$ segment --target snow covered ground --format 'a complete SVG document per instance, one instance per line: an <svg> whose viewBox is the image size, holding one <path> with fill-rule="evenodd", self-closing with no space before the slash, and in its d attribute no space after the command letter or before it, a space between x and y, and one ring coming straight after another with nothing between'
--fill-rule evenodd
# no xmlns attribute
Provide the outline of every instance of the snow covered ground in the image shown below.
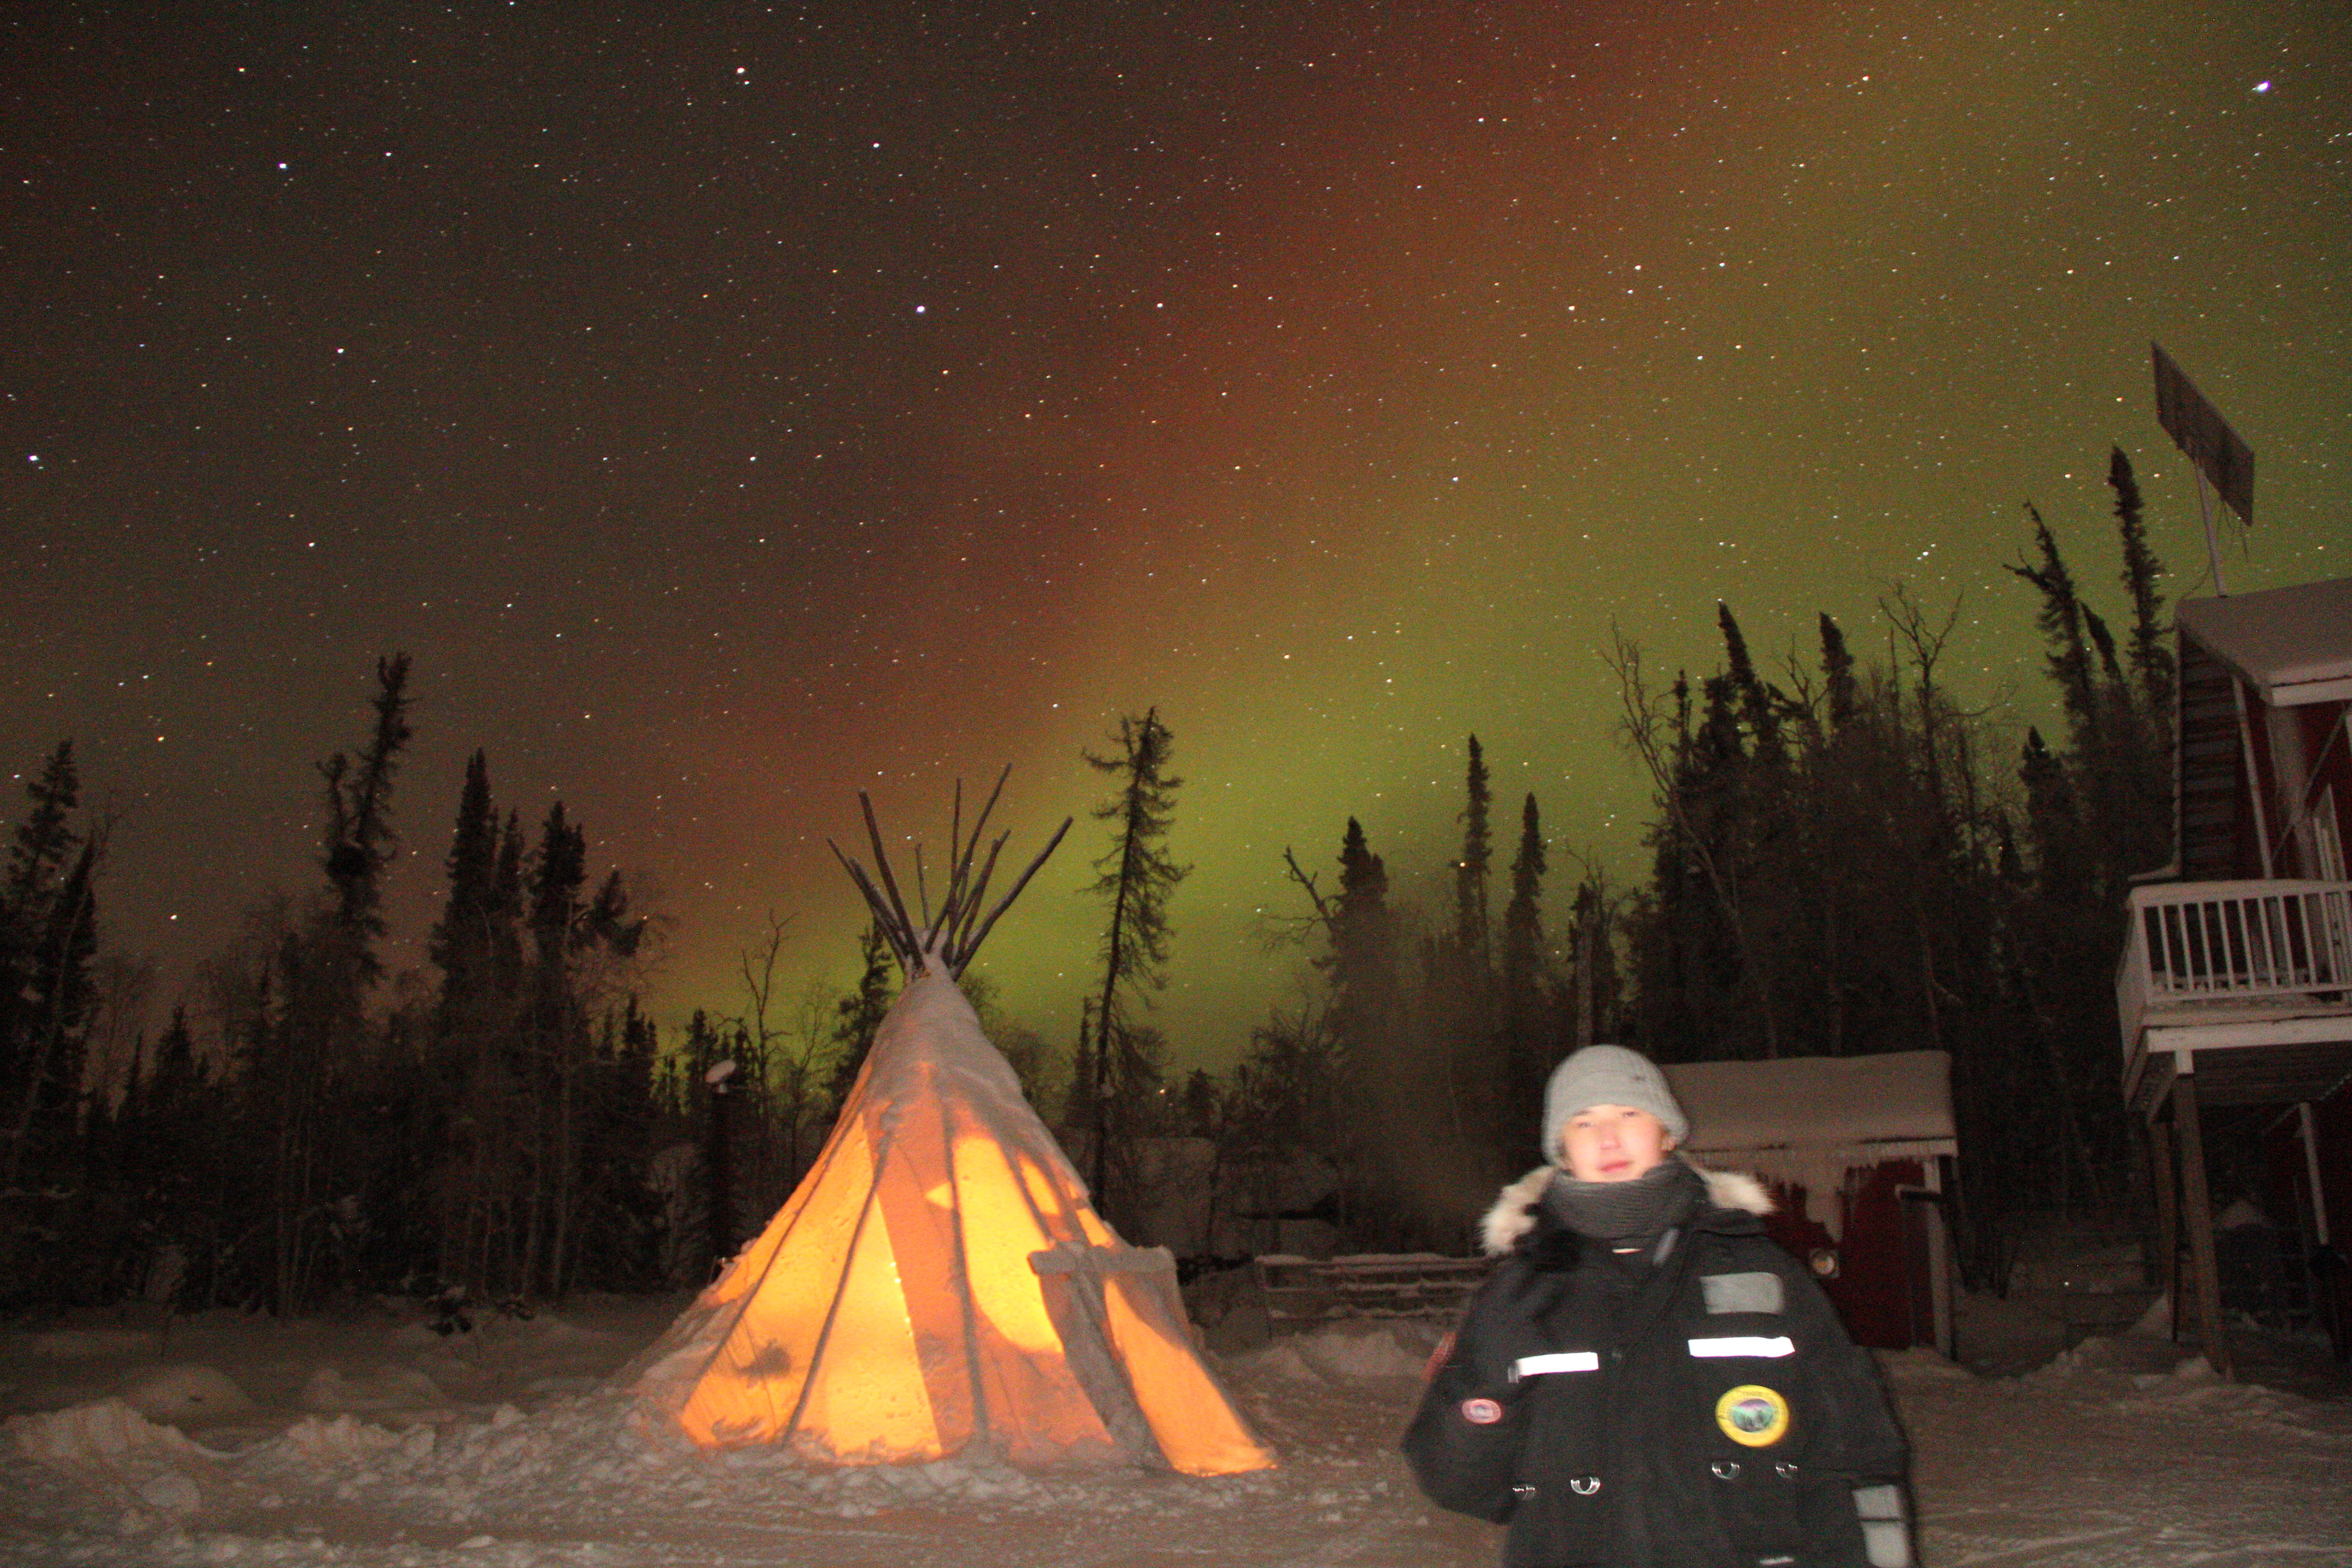
<svg viewBox="0 0 2352 1568"><path fill-rule="evenodd" d="M1496 1562L1495 1531L1423 1505L1393 1449L1430 1339L1411 1330L1325 1331L1222 1363L1235 1396L1285 1459L1280 1470L1208 1482L1118 1473L1035 1478L975 1463L819 1474L759 1453L704 1458L645 1439L604 1380L682 1305L604 1298L521 1321L495 1316L450 1339L395 1314L285 1325L224 1313L173 1322L165 1334L127 1312L86 1313L44 1331L0 1335L0 1564L360 1564L381 1568L577 1564L664 1568L727 1564L1173 1566L1180 1564L1359 1564L1424 1568ZM2221 1383L2158 1338L2095 1339L2023 1376L1982 1377L1916 1351L1885 1362L1916 1447L1924 1557L1932 1565L2352 1564L2352 1397L2315 1356L2252 1358L2276 1386Z"/></svg>

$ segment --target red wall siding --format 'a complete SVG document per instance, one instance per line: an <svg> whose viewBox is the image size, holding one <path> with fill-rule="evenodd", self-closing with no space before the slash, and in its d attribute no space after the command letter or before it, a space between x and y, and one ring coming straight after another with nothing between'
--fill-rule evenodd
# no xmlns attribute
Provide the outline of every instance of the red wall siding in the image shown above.
<svg viewBox="0 0 2352 1568"><path fill-rule="evenodd" d="M2261 826L2275 845L2279 838L2277 771L2271 742L2266 709L2257 689L2232 675L2232 679L2244 704L2245 722L2240 732L2240 747L2251 746L2254 775L2261 780L2262 798ZM2263 877L2262 836L2242 762L2238 773L2233 855L2238 879L2257 879ZM2280 874L2274 859L2273 875Z"/></svg>
<svg viewBox="0 0 2352 1568"><path fill-rule="evenodd" d="M1771 1184L1778 1210L1764 1220L1768 1233L1801 1262L1809 1262L1816 1249L1833 1248L1838 1256L1838 1274L1820 1281L1855 1342L1868 1347L1895 1349L1932 1342L1932 1311L1921 1226L1931 1216L1919 1205L1906 1205L1897 1195L1898 1188L1925 1185L1921 1161L1897 1158L1876 1164L1855 1186L1841 1239L1833 1243L1825 1225L1802 1217L1802 1189ZM1816 1198L1816 1206L1841 1202L1838 1193Z"/></svg>
<svg viewBox="0 0 2352 1568"><path fill-rule="evenodd" d="M2312 806L2315 811L2322 793L2333 794L2339 834L2352 835L2352 739L2346 735L2344 726L2347 702L2308 704L2295 711L2306 766L2314 773ZM2321 868L2315 865L2298 865L2298 874L2311 878L2320 877Z"/></svg>

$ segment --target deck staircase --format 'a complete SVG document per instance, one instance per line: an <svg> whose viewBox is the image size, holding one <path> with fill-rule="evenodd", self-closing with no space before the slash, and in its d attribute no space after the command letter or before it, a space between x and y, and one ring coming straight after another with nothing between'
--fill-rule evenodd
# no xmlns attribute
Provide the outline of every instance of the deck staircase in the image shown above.
<svg viewBox="0 0 2352 1568"><path fill-rule="evenodd" d="M2229 669L2192 641L2184 640L2182 650L2179 746L2179 879L2183 881L2222 881L2237 877L2233 827L2237 816L2235 801L2242 784L2237 710Z"/></svg>

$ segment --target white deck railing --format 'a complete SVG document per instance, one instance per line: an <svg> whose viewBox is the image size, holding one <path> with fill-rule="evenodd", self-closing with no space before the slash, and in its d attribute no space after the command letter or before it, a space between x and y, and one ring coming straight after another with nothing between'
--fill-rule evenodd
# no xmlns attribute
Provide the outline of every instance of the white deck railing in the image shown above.
<svg viewBox="0 0 2352 1568"><path fill-rule="evenodd" d="M2352 993L2352 881L2273 880L2164 884L2134 889L2129 897L2129 927L2116 982L2126 1053L2132 1052L2144 1017L2150 1010L2197 1004L2278 1005L2303 997L2340 1002Z"/></svg>

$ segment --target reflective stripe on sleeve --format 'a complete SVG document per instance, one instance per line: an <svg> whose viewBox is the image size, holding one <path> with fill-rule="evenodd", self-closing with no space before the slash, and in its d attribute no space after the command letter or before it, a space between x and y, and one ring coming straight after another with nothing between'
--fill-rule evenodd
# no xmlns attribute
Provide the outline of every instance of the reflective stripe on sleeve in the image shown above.
<svg viewBox="0 0 2352 1568"><path fill-rule="evenodd" d="M1597 1352L1583 1351L1537 1355L1520 1358L1513 1363L1512 1373L1514 1380L1539 1374L1595 1372L1600 1368Z"/></svg>
<svg viewBox="0 0 2352 1568"><path fill-rule="evenodd" d="M1791 1340L1785 1336L1759 1337L1752 1335L1717 1338L1695 1338L1688 1341L1688 1352L1693 1357L1710 1358L1738 1357L1784 1357L1793 1354L1795 1348Z"/></svg>
<svg viewBox="0 0 2352 1568"><path fill-rule="evenodd" d="M1867 1561L1872 1568L1912 1568L1912 1559L1907 1531L1903 1523L1897 1521L1861 1521Z"/></svg>
<svg viewBox="0 0 2352 1568"><path fill-rule="evenodd" d="M1914 1568L1903 1497L1896 1486L1883 1484L1853 1489L1853 1496L1864 1539L1866 1557L1871 1568Z"/></svg>

